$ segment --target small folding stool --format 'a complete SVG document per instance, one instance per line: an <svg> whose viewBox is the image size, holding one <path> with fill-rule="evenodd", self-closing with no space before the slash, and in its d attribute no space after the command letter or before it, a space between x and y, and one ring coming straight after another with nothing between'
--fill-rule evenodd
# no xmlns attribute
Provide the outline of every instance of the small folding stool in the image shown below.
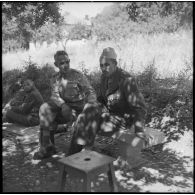
<svg viewBox="0 0 195 195"><path fill-rule="evenodd" d="M66 176L67 174L72 175L76 178L82 178L84 179L83 186L83 191L86 192L90 192L91 190L91 183L92 177L93 179L95 175L98 175L104 172L107 172L108 176L109 184L112 192L116 192L118 191L117 189L114 171L113 164L113 162L115 159L106 155L101 154L94 151L86 150L80 152L67 157L65 157L59 160L61 164L61 168L60 173L58 191L62 192L64 188L66 181Z"/></svg>

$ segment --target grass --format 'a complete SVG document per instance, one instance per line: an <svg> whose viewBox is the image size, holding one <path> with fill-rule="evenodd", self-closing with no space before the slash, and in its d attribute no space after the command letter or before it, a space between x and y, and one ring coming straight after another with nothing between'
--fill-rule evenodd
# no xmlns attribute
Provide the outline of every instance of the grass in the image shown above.
<svg viewBox="0 0 195 195"><path fill-rule="evenodd" d="M181 30L175 33L167 33L163 32L160 34L152 34L148 35L144 34L133 34L130 39L116 43L107 41L108 42L101 42L96 45L94 40L78 41L70 41L67 45L67 50L70 56L71 62L71 67L81 69L83 63L89 71L96 71L99 67L99 57L103 49L104 48L109 46L114 47L118 55L120 66L124 68L129 71L138 72L142 72L148 64L154 63L161 77L168 77L173 74L177 74L179 71L183 69L186 62L191 63L192 61L192 56L193 52L192 48L192 31L187 31ZM56 50L62 49L61 43L57 44L53 43L49 45L42 45L36 48L34 46L28 51L20 51L3 54L3 70L10 70L16 68L22 68L25 63L25 59L26 60L30 59L40 65L48 64L53 65L53 56Z"/></svg>

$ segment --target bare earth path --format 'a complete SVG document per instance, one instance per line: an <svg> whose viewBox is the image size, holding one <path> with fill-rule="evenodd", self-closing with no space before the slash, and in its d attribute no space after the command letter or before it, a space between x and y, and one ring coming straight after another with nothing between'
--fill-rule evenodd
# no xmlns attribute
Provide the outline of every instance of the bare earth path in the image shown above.
<svg viewBox="0 0 195 195"><path fill-rule="evenodd" d="M116 142L109 138L98 136L96 139L95 150L114 156L117 159L114 162L115 173L118 187L120 192L193 192L193 155L179 155L173 150L169 146L165 146L163 151L153 154L150 152L142 152L142 158L137 165L132 167L131 161L123 156L119 157L122 153L122 151L126 151L126 145L121 142ZM71 136L70 132L58 134L55 135L56 145L59 152L52 157L41 161L33 160L32 157L38 146L38 127L30 128L26 128L9 124L4 124L3 129L12 131L22 134L22 136L15 135L8 133L3 133L3 192L56 192L59 170L59 164L57 163L57 159L64 156L68 148ZM109 188L107 176L106 174L102 174L93 178L92 185L92 192L109 192ZM67 183L65 191L70 192L80 192L82 188L81 181L68 177Z"/></svg>

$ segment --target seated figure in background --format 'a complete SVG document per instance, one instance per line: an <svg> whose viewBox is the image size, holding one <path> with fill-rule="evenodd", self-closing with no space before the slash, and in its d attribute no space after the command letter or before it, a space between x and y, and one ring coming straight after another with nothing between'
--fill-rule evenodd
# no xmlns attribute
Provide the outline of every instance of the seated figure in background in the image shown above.
<svg viewBox="0 0 195 195"><path fill-rule="evenodd" d="M3 121L6 122L15 123L27 126L35 126L39 124L39 117L38 113L40 105L43 103L43 99L40 93L36 87L35 86L33 81L29 79L28 79L23 82L23 88L22 88L17 92L15 96L10 102L6 104L3 110Z"/></svg>

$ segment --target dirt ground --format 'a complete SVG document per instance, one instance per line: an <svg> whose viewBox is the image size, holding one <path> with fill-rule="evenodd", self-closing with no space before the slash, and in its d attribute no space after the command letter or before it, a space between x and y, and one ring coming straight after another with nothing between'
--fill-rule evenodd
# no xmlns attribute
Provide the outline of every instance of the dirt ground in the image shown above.
<svg viewBox="0 0 195 195"><path fill-rule="evenodd" d="M94 150L115 157L114 166L116 179L119 192L193 192L193 156L179 156L175 151L165 147L165 149L156 152L155 154L150 151L143 151L140 157L138 154L135 158L135 162L123 155L127 149L127 144L116 141L110 138L106 138L102 136L97 136L94 149ZM68 149L71 137L71 132L63 132L55 135L55 140L58 152L58 153L50 158L42 160L33 160L32 156L38 148L38 127L26 128L9 124L3 124L3 192L56 192L58 183L60 166L58 159L64 156ZM94 176L91 186L92 192L110 192L107 175L103 173L98 176ZM78 179L68 176L67 182L65 188L65 192L81 192L82 188L82 182ZM21 136L11 133L8 131L20 133Z"/></svg>

